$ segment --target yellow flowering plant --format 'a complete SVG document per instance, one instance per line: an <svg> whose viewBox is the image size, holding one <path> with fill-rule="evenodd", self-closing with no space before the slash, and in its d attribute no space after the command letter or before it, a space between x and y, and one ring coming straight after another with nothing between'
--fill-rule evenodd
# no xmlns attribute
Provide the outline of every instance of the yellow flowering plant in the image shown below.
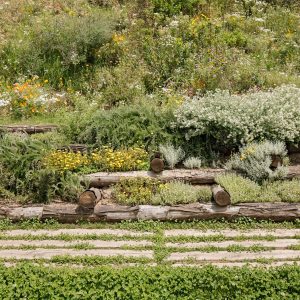
<svg viewBox="0 0 300 300"><path fill-rule="evenodd" d="M120 171L141 170L147 170L149 167L149 160L148 153L144 149L136 147L134 148L115 150L109 147L104 147L98 150L94 150L91 154L91 159L93 164L102 170L109 171Z"/></svg>
<svg viewBox="0 0 300 300"><path fill-rule="evenodd" d="M149 167L149 161L148 154L143 148L134 148L118 150L114 150L108 147L103 147L102 149L94 151L90 153L79 153L56 150L47 155L43 160L43 165L48 168L56 170L60 172L68 171L86 173L95 171L110 171L108 172L118 171L147 170Z"/></svg>
<svg viewBox="0 0 300 300"><path fill-rule="evenodd" d="M83 154L79 152L78 153L72 152L63 151L59 150L56 150L51 152L45 157L44 158L42 162L45 167L61 172L70 171L77 172L75 171L80 171L81 168L89 165L90 161L87 155L88 154Z"/></svg>

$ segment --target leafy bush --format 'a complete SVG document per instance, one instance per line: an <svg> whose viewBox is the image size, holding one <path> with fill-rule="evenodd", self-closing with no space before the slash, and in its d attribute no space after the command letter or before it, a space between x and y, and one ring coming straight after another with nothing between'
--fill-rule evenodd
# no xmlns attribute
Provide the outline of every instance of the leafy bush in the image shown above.
<svg viewBox="0 0 300 300"><path fill-rule="evenodd" d="M6 177L2 179L3 186L9 190L21 194L27 191L26 187L26 183L28 175L30 171L39 169L39 163L45 154L50 150L49 146L39 141L33 141L30 137L26 135L6 134L1 138L0 143L0 165L2 170L6 173Z"/></svg>
<svg viewBox="0 0 300 300"><path fill-rule="evenodd" d="M151 0L151 1L154 6L154 12L157 12L162 14L166 16L170 16L175 15L181 13L189 14L193 14L197 12L199 8L204 2L200 0L166 0L168 1L162 0Z"/></svg>
<svg viewBox="0 0 300 300"><path fill-rule="evenodd" d="M49 139L39 140L33 136L12 134L5 134L0 140L0 175L2 179L0 188L4 191L2 197L16 198L14 196L25 196L25 200L36 202L46 202L56 197L60 197L67 201L73 201L77 199L79 193L85 189L81 184L79 176L71 173L66 170L56 170L50 166L45 167L43 164L44 158L52 154L54 143L52 147ZM50 139L53 134L48 136Z"/></svg>
<svg viewBox="0 0 300 300"><path fill-rule="evenodd" d="M300 89L293 86L284 86L273 89L274 91L249 93L244 95L231 95L226 91L219 91L215 93L209 93L204 97L195 97L185 102L175 113L177 125L186 132L187 141L193 137L205 137L213 145L227 147L231 148L248 143L255 140L258 141L267 139L272 140L296 142L300 140L300 115L298 107L300 106Z"/></svg>
<svg viewBox="0 0 300 300"><path fill-rule="evenodd" d="M202 162L200 158L196 157L190 157L186 159L183 163L186 168L191 169L200 169L202 164Z"/></svg>
<svg viewBox="0 0 300 300"><path fill-rule="evenodd" d="M284 158L286 158L287 152L285 145L281 142L274 143L269 141L258 143L253 143L240 149L240 153L234 154L226 164L227 169L236 171L255 181L260 183L264 180L273 180L280 179L284 178L287 174L288 170L286 166L280 165L273 170L271 166L272 162L272 156L278 157L284 161Z"/></svg>
<svg viewBox="0 0 300 300"><path fill-rule="evenodd" d="M294 265L271 268L254 268L246 266L242 268L223 268L208 266L199 268L162 266L158 267L130 267L120 268L112 267L88 268L52 267L27 263L22 263L12 267L6 267L1 263L0 268L0 288L3 299L18 299L21 294L23 298L38 299L50 299L54 293L58 298L78 300L95 298L95 296L101 299L132 300L142 299L165 300L186 299L184 300L205 299L266 299L279 300L283 297L290 300L298 298L300 292L299 288L300 270L298 266Z"/></svg>
<svg viewBox="0 0 300 300"><path fill-rule="evenodd" d="M108 111L103 110L97 111L75 113L67 120L68 124L63 128L63 132L74 142L84 143L101 147L109 145L114 149L134 147L145 147L148 151L157 149L158 145L163 142L173 141L177 141L181 138L180 134L171 128L171 124L174 119L172 110L162 110L153 106L142 103L139 105L125 106L121 106Z"/></svg>
<svg viewBox="0 0 300 300"><path fill-rule="evenodd" d="M174 169L174 168L178 163L182 161L185 155L185 154L182 148L181 147L177 148L170 144L166 144L168 145L161 145L159 146L159 150L162 154L164 159L167 163L167 165L171 168L169 169Z"/></svg>

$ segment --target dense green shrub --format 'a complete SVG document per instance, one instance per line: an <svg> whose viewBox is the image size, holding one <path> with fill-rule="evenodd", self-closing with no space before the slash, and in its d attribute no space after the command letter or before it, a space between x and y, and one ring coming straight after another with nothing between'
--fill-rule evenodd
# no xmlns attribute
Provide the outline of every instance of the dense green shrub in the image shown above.
<svg viewBox="0 0 300 300"><path fill-rule="evenodd" d="M2 179L0 187L1 190L0 197L5 198L13 198L16 196L24 196L26 200L37 202L47 202L51 199L58 197L68 201L73 201L77 199L80 192L85 188L81 185L79 176L70 172L59 172L45 167L42 163L43 158L53 149L60 144L55 143L51 144L52 138L60 140L60 136L55 137L55 133L42 135L41 133L37 137L24 134L19 135L15 134L6 134L0 138L0 175Z"/></svg>
<svg viewBox="0 0 300 300"><path fill-rule="evenodd" d="M91 145L102 146L109 145L114 148L132 147L137 146L146 147L147 150L157 149L159 144L171 141L177 142L181 139L181 135L172 128L171 125L174 118L172 110L163 109L143 103L139 105L123 106L109 110L100 110L87 113L82 112L76 113L68 120L68 124L62 129L73 142L86 143Z"/></svg>
<svg viewBox="0 0 300 300"><path fill-rule="evenodd" d="M241 202L259 202L258 200L261 190L259 185L249 179L240 176L233 173L229 173L229 174L217 176L215 181L222 186L231 196L231 203L234 204Z"/></svg>
<svg viewBox="0 0 300 300"><path fill-rule="evenodd" d="M269 299L276 300L287 299L297 299L300 292L300 268L296 266L286 266L275 268L254 268L250 267L236 268L222 268L210 266L201 268L177 267L143 267L118 268L112 267L90 268L75 268L65 267L53 268L39 265L27 264L20 264L16 266L8 268L3 265L0 266L0 287L2 298L10 300L25 298L46 300L51 299L109 299L132 300L136 299L169 300L183 299L187 300L202 299Z"/></svg>
<svg viewBox="0 0 300 300"><path fill-rule="evenodd" d="M204 1L200 0L151 0L151 1L154 6L154 12L157 12L162 14L166 16L170 16L175 15L181 13L188 14L192 14L197 13L198 10L201 5L205 3Z"/></svg>
<svg viewBox="0 0 300 300"><path fill-rule="evenodd" d="M300 89L292 86L284 86L273 89L274 91L249 93L244 95L231 95L226 91L219 91L215 93L210 93L204 97L196 97L187 101L175 112L177 125L185 131L187 141L193 137L205 137L212 144L232 148L256 140L258 141L267 139L272 140L296 142L300 140L300 115L299 111L300 101Z"/></svg>
<svg viewBox="0 0 300 300"><path fill-rule="evenodd" d="M300 183L299 179L294 179L290 181L278 181L267 184L265 188L266 190L274 193L277 194L281 201L286 202L300 202Z"/></svg>

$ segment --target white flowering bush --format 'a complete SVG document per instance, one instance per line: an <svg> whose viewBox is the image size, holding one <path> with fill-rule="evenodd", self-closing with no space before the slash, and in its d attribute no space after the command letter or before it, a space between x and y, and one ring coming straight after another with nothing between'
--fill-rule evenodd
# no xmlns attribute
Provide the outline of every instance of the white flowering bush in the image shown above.
<svg viewBox="0 0 300 300"><path fill-rule="evenodd" d="M217 142L222 145L227 146L235 146L244 145L252 141L273 140L295 142L300 142L300 89L292 85L274 88L272 91L250 93L243 95L232 95L227 91L218 91L215 93L209 93L204 97L195 96L193 99L188 98L177 110L175 113L178 127L186 131L185 137L188 140L194 137L205 137Z"/></svg>
<svg viewBox="0 0 300 300"><path fill-rule="evenodd" d="M273 180L280 179L284 178L287 174L288 170L286 166L288 164L286 148L284 142L274 142L266 141L259 143L253 143L240 149L240 152L233 155L230 160L226 164L226 169L235 171L247 177L256 182L261 183L265 180ZM271 166L273 157L278 157L282 159L282 164L280 164L274 168Z"/></svg>

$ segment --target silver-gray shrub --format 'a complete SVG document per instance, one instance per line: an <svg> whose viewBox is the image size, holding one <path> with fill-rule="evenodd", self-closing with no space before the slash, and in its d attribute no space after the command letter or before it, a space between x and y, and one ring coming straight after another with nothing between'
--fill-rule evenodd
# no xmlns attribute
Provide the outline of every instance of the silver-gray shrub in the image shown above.
<svg viewBox="0 0 300 300"><path fill-rule="evenodd" d="M183 163L184 166L189 169L197 169L201 168L202 162L200 158L196 157L190 157L186 159Z"/></svg>
<svg viewBox="0 0 300 300"><path fill-rule="evenodd" d="M176 148L172 145L170 144L166 144L168 145L161 145L159 146L159 150L162 154L164 159L169 167L172 169L181 161L184 159L185 153L181 147Z"/></svg>
<svg viewBox="0 0 300 300"><path fill-rule="evenodd" d="M226 163L225 167L229 170L233 170L257 182L261 183L265 180L273 180L280 179L284 178L287 174L288 170L286 166L286 157L287 153L285 145L283 142L276 142L264 141L266 142L254 143L250 144L240 149L240 152L233 155L230 160ZM272 161L272 155L278 156L282 158L284 163L280 166L274 169L270 168Z"/></svg>
<svg viewBox="0 0 300 300"><path fill-rule="evenodd" d="M204 136L214 139L224 145L244 145L255 140L259 141L267 139L274 140L296 142L300 142L300 89L292 85L282 86L266 92L261 91L242 95L232 95L227 91L219 91L208 93L205 97L196 96L191 99L189 97L175 113L177 126L186 131L185 137L188 140L194 137Z"/></svg>

